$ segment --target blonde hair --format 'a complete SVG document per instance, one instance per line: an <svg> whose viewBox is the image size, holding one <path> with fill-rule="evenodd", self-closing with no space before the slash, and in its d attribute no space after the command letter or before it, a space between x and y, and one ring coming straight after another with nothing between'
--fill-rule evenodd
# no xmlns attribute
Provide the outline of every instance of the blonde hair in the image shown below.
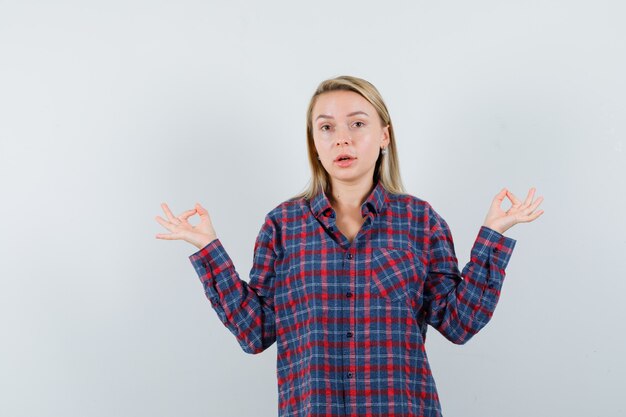
<svg viewBox="0 0 626 417"><path fill-rule="evenodd" d="M406 193L400 177L399 163L397 154L396 143L391 119L387 108L378 90L369 82L360 78L344 75L322 81L317 88L310 101L306 115L306 129L308 157L312 175L308 185L305 190L290 199L297 199L302 198L311 199L322 190L328 194L330 192L331 182L328 174L318 159L313 137L312 112L318 96L324 93L341 90L354 92L360 95L373 105L380 117L382 126L388 125L389 137L389 142L386 155L379 154L374 171L374 184L379 180L384 188L390 193L401 194Z"/></svg>

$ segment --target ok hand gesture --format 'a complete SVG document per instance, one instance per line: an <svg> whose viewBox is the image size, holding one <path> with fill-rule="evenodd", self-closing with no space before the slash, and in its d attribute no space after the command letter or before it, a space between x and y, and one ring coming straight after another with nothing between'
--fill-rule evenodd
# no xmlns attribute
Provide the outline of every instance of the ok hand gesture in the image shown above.
<svg viewBox="0 0 626 417"><path fill-rule="evenodd" d="M188 242L201 249L217 237L210 218L209 214L200 204L196 203L195 208L184 212L178 216L174 216L165 202L160 205L168 218L168 221L158 216L154 219L158 222L172 233L168 234L157 234L156 239L175 240L183 240ZM196 213L200 216L200 223L196 226L191 225L187 220Z"/></svg>
<svg viewBox="0 0 626 417"><path fill-rule="evenodd" d="M542 196L533 201L535 191L534 187L529 190L529 192L523 203L511 192L504 188L494 197L490 208L487 214L483 225L501 233L502 233L518 223L535 221L544 212L543 210L535 211L543 200ZM512 205L506 212L501 208L505 196L511 201Z"/></svg>

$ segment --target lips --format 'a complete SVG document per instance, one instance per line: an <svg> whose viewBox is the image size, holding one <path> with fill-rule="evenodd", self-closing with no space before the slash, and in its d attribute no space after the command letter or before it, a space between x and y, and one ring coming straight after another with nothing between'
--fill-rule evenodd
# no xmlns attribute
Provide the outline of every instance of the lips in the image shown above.
<svg viewBox="0 0 626 417"><path fill-rule="evenodd" d="M334 162L339 162L339 161L356 159L357 158L349 154L339 154L334 160Z"/></svg>
<svg viewBox="0 0 626 417"><path fill-rule="evenodd" d="M355 164L356 158L348 154L342 154L335 158L334 162L333 162L335 166L342 168L347 168Z"/></svg>

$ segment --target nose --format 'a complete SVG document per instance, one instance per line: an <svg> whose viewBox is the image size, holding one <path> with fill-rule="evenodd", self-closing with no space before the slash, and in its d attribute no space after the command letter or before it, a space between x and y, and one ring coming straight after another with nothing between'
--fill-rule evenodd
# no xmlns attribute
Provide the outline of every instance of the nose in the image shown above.
<svg viewBox="0 0 626 417"><path fill-rule="evenodd" d="M346 144L351 142L351 140L348 128L339 128L338 127L335 141L338 146L344 143L346 143Z"/></svg>

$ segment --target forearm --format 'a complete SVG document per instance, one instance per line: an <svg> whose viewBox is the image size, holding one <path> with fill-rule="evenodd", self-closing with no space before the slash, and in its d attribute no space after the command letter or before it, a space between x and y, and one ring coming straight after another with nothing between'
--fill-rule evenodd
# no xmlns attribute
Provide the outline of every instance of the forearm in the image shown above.
<svg viewBox="0 0 626 417"><path fill-rule="evenodd" d="M427 321L436 328L447 338L453 342L459 344L465 343L488 323L492 316L498 301L505 275L505 270L516 242L515 240L504 236L493 230L483 226L480 230L471 251L470 260L460 274L456 266L450 268L450 263L438 263L443 268L431 272L435 278L431 282L432 287L430 292L435 295L429 302Z"/></svg>
<svg viewBox="0 0 626 417"><path fill-rule="evenodd" d="M189 257L203 285L206 295L221 321L236 337L243 350L249 353L257 353L262 351L272 344L275 338L273 306L269 305L269 301L259 294L246 282L241 280L229 256L219 240L215 239Z"/></svg>

